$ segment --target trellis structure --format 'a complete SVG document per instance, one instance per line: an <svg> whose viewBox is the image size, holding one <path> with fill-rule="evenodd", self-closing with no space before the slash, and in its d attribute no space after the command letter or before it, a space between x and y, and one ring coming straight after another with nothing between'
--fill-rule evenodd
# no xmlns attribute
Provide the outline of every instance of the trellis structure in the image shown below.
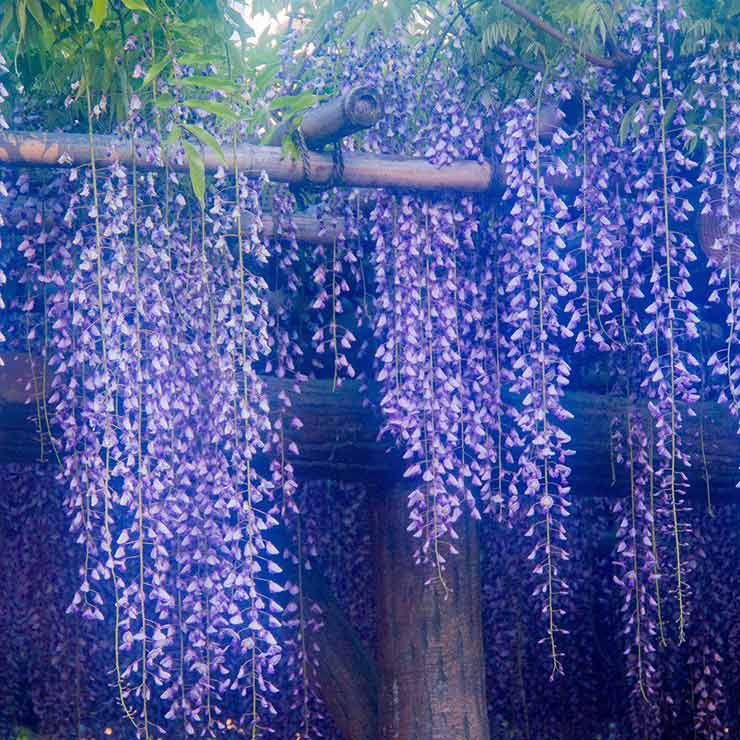
<svg viewBox="0 0 740 740"><path fill-rule="evenodd" d="M320 646L319 683L330 714L347 740L476 740L489 737L485 693L478 540L475 522L469 520L463 527L461 553L449 563L450 596L438 584L424 585L425 576L412 565L412 549L406 529L407 509L400 454L386 442L378 440L379 422L373 411L363 405L359 385L350 381L333 391L328 381L308 380L292 404L304 427L295 435L301 454L292 462L300 479L364 480L373 492L373 527L378 567L379 651L377 663L369 656L317 573L305 573L306 592L321 605L326 624L316 638ZM286 156L279 146L243 145L237 151L238 168L244 173L265 173L275 181L429 191L452 190L471 193L489 193L497 187L497 167L491 162L461 161L440 169L425 160L346 152L341 174L331 154L310 150L298 161ZM580 452L573 462L572 486L595 495L608 495L610 489L609 420L624 401L589 389L569 392L565 400L577 420L566 428ZM39 358L5 354L0 376L0 460L29 461L38 458L36 433L28 419L28 403L36 401L34 377L43 371ZM88 136L73 134L0 132L0 163L12 166L82 166L90 162L91 148ZM372 90L361 87L308 113L303 123L305 142L317 148L376 122L381 103ZM713 436L706 443L707 460L718 496L735 488L734 426L725 408L707 405L703 417L712 419ZM99 165L131 160L131 143L114 137L94 136L92 153ZM339 227L325 226L310 215L298 215L295 221L297 239L306 242L332 241ZM697 230L702 247L710 254L714 240L711 218L698 217ZM214 170L223 164L214 153L202 150L206 169ZM275 400L286 383L266 377L269 394ZM167 166L186 170L186 161L172 152L167 155ZM699 492L704 485L697 470L690 486ZM270 215L262 218L265 235L274 231ZM136 165L151 167L143 155ZM699 423L689 418L688 431Z"/></svg>

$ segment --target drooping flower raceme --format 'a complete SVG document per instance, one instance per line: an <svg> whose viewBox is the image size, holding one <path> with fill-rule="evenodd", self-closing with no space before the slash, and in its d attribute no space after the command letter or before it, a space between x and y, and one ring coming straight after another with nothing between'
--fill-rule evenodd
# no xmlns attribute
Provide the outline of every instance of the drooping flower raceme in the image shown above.
<svg viewBox="0 0 740 740"><path fill-rule="evenodd" d="M552 83L541 81L537 106L520 99L505 109L500 145L507 186L502 199L510 206L502 233L502 263L506 308L502 317L510 332L506 362L515 376L510 389L521 397L521 405L514 411L516 424L510 435L511 443L519 448L517 466L510 486L516 490L523 489L525 513L531 521L527 534L536 540L529 557L535 563L534 570L543 579L534 592L543 598L542 610L547 622L547 640L553 675L563 671L557 646L558 620L563 613L557 599L568 589L560 574L561 562L569 557L562 543L566 538L563 519L568 516L569 470L567 462L569 437L561 424L571 416L561 403L570 368L561 355L561 339L573 337L571 323L564 323L560 300L575 291L575 282L569 275L569 258L565 249L569 226L568 207L547 183L545 173L567 173L567 167L557 154L557 148L568 137L557 127L550 143L544 143L540 134L541 96L569 95L567 87L557 90Z"/></svg>

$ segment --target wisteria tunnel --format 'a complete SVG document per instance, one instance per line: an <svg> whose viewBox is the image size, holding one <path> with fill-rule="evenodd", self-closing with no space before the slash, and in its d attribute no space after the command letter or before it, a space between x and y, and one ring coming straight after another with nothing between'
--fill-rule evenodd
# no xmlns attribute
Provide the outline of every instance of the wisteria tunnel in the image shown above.
<svg viewBox="0 0 740 740"><path fill-rule="evenodd" d="M77 0L0 0L0 740L182 739L191 737L293 740L740 740L740 2L734 0Z"/></svg>

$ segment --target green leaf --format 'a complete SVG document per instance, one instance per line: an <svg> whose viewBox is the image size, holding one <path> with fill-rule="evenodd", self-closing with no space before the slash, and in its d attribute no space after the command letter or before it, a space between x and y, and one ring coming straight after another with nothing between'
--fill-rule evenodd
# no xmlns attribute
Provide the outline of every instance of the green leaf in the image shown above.
<svg viewBox="0 0 740 740"><path fill-rule="evenodd" d="M279 62L272 62L264 65L257 73L255 77L255 86L258 91L263 91L268 88L281 68Z"/></svg>
<svg viewBox="0 0 740 740"><path fill-rule="evenodd" d="M48 27L40 0L27 0L27 4L28 10L42 30Z"/></svg>
<svg viewBox="0 0 740 740"><path fill-rule="evenodd" d="M171 130L164 142L165 149L168 149L172 147L180 141L182 132L180 127L174 124Z"/></svg>
<svg viewBox="0 0 740 740"><path fill-rule="evenodd" d="M239 120L239 116L235 113L231 107L223 103L215 101L195 99L189 99L182 102L188 107L205 111L215 115L230 123L235 123Z"/></svg>
<svg viewBox="0 0 740 740"><path fill-rule="evenodd" d="M284 156L288 157L293 160L296 161L300 159L301 155L297 145L291 136L285 136L282 141L281 146L281 150Z"/></svg>
<svg viewBox="0 0 740 740"><path fill-rule="evenodd" d="M215 151L224 164L226 164L224 153L217 139L213 135L202 128L202 127L190 124L182 124L183 127L190 133L198 138L202 143Z"/></svg>
<svg viewBox="0 0 740 740"><path fill-rule="evenodd" d="M221 77L201 76L185 77L179 82L184 86L191 86L206 89L225 92L237 92L238 88L232 81Z"/></svg>
<svg viewBox="0 0 740 740"><path fill-rule="evenodd" d="M92 0L92 5L90 13L90 20L94 25L94 29L98 30L107 16L108 12L108 0Z"/></svg>
<svg viewBox="0 0 740 740"><path fill-rule="evenodd" d="M256 35L254 30L246 21L242 14L227 5L225 8L226 15L230 21L236 28L243 45L245 40L253 37Z"/></svg>
<svg viewBox="0 0 740 740"><path fill-rule="evenodd" d="M151 10L149 8L147 4L144 0L122 0L124 6L130 10L135 11L143 11L151 14Z"/></svg>
<svg viewBox="0 0 740 740"><path fill-rule="evenodd" d="M166 93L164 94L158 95L154 101L155 106L161 109L170 107L176 103L176 98L170 94Z"/></svg>
<svg viewBox="0 0 740 740"><path fill-rule="evenodd" d="M187 158L191 183L195 194L202 208L205 206L205 171L203 159L200 154L194 146L185 140L183 144Z"/></svg>
<svg viewBox="0 0 740 740"><path fill-rule="evenodd" d="M196 66L205 66L211 64L218 66L217 63L221 60L212 54L207 54L199 52L189 52L177 56L178 61L181 65Z"/></svg>
<svg viewBox="0 0 740 740"><path fill-rule="evenodd" d="M16 6L16 11L18 22L19 31L18 44L19 46L25 35L27 22L26 5L26 0L19 0Z"/></svg>
<svg viewBox="0 0 740 740"><path fill-rule="evenodd" d="M144 77L142 85L145 87L152 83L164 69L171 60L169 54L162 59L151 66Z"/></svg>
<svg viewBox="0 0 740 740"><path fill-rule="evenodd" d="M274 110L278 109L287 112L292 112L301 111L311 107L328 96L320 95L305 92L298 95L286 95L275 98L272 102L270 107Z"/></svg>

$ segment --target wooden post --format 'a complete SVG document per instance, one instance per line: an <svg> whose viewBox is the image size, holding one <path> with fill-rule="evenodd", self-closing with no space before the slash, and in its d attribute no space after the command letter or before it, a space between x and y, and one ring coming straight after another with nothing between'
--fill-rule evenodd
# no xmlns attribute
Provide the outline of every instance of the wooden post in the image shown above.
<svg viewBox="0 0 740 740"><path fill-rule="evenodd" d="M345 152L343 174L340 184L355 187L380 187L427 191L454 190L462 192L484 192L490 188L493 169L488 162L460 160L444 167L437 167L425 159L350 152ZM300 158L295 160L283 154L280 147L240 144L235 155L228 149L225 155L227 172L233 170L235 162L241 172L256 176L266 173L269 178L277 182L299 183L308 181L320 185L333 184L336 173L332 156L316 152L307 152L308 169ZM0 164L24 166L84 166L90 163L91 154L88 136L80 134L15 132L0 132ZM128 164L132 161L131 142L114 136L96 135L93 139L93 154L99 166L109 166L117 162ZM140 169L156 169L161 166L149 160L147 141L138 140L137 165ZM206 170L215 171L225 164L215 151L203 148L201 152ZM169 150L165 155L168 164L173 170L186 171L188 166L184 158Z"/></svg>
<svg viewBox="0 0 740 740"><path fill-rule="evenodd" d="M376 507L374 537L378 562L379 728L378 740L490 740L485 691L485 667L482 637L478 532L474 521L466 516L458 524L460 554L448 559L446 574L449 595L446 599L440 584L424 585L431 569L414 566L412 554L416 543L407 531L408 515L406 491L397 485Z"/></svg>

